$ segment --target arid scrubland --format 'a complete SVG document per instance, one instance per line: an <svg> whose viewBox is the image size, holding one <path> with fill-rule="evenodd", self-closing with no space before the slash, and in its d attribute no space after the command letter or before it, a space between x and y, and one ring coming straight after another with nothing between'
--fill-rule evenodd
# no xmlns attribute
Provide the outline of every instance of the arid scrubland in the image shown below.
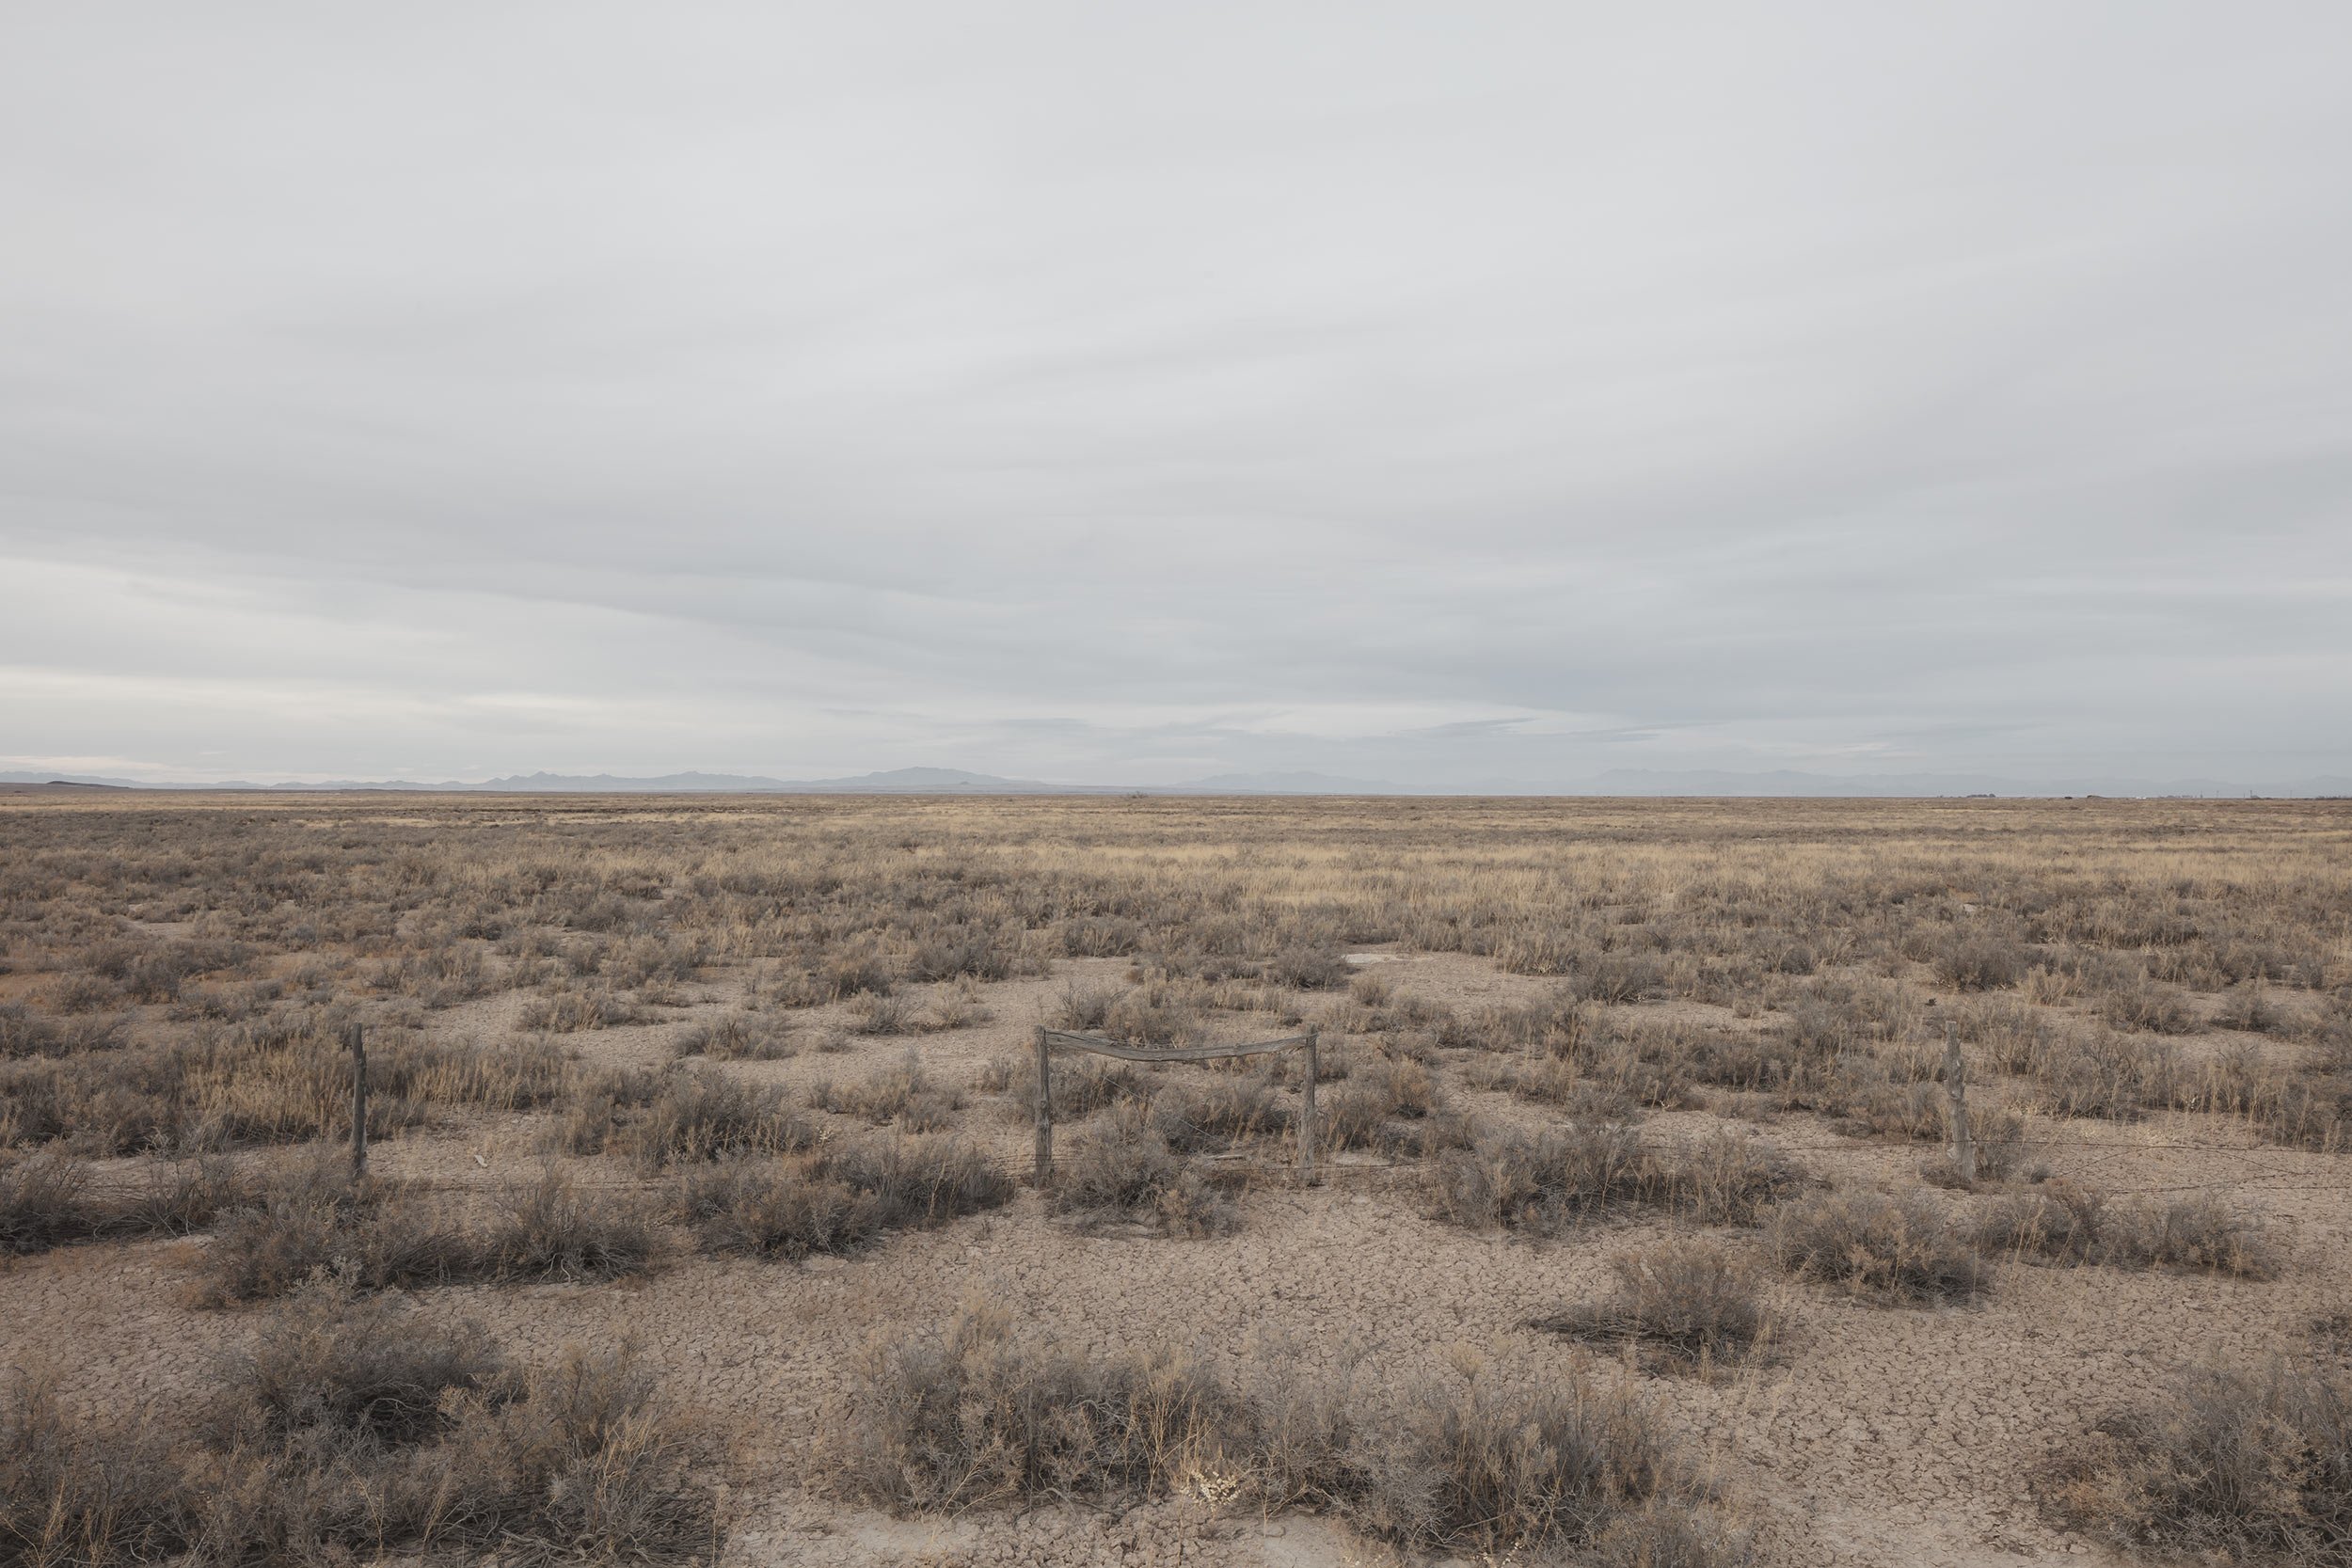
<svg viewBox="0 0 2352 1568"><path fill-rule="evenodd" d="M620 1560L800 1563L1581 1561L1656 1567L2164 1560L2351 1563L2352 805L2341 802L1362 800L51 796L0 795L0 1562ZM1027 1170L1038 1023L1149 1047L1319 1033L1317 1182L1295 1180L1302 1066L1295 1053L1185 1066L1057 1056L1057 1179L1038 1193ZM350 1023L369 1041L371 1169L350 1173ZM1975 1175L1947 1148L1947 1025L1964 1058Z"/></svg>

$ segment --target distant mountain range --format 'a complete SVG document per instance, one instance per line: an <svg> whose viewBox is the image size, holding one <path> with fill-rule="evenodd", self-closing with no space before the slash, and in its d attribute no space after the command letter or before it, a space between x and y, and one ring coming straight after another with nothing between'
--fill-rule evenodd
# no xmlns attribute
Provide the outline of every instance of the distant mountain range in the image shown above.
<svg viewBox="0 0 2352 1568"><path fill-rule="evenodd" d="M1895 774L1831 775L1790 770L1761 771L1613 769L1581 783L1524 785L1493 780L1480 792L1627 796L1851 797L1928 798L1983 795L2009 797L2076 797L2090 795L2141 798L2233 797L2309 798L2352 796L2352 777L2339 776L2259 784L2196 778L2155 780L2110 776L2087 776L2041 781L1976 774Z"/></svg>
<svg viewBox="0 0 2352 1568"><path fill-rule="evenodd" d="M1186 784L1153 785L1076 784L1002 777L970 770L913 767L847 777L791 781L761 776L689 771L657 776L579 775L538 772L477 781L348 780L266 784L239 780L204 784L153 783L120 777L0 772L0 784L45 784L99 788L310 791L392 791L541 793L985 794L990 795L1168 793L1334 794L1401 793L1393 784L1306 772L1221 775Z"/></svg>
<svg viewBox="0 0 2352 1568"><path fill-rule="evenodd" d="M967 770L917 767L837 778L790 781L760 776L690 771L649 777L535 773L476 781L340 780L312 783L162 784L119 777L0 771L0 785L66 785L88 788L306 791L351 790L509 793L703 793L1042 795L1054 794L1431 795L1851 798L2026 797L2081 796L2240 798L2250 795L2277 798L2352 797L2352 777L2328 776L2292 782L2251 784L2207 779L2147 780L2109 777L2035 781L1973 774L1832 775L1786 770L1747 773L1734 771L1613 769L1587 780L1536 782L1491 779L1459 789L1433 789L1303 771L1230 773L1170 784L1076 784L1009 778Z"/></svg>

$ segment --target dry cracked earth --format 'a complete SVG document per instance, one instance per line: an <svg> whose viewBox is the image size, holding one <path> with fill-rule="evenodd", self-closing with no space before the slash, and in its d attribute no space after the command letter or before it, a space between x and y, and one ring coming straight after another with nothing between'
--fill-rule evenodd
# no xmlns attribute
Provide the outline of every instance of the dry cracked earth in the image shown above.
<svg viewBox="0 0 2352 1568"><path fill-rule="evenodd" d="M1114 1513L1078 1505L915 1521L849 1510L801 1484L812 1431L860 1344L931 1323L965 1299L1003 1305L1067 1347L1107 1353L1145 1341L1180 1341L1226 1360L1273 1348L1320 1376L1353 1376L1370 1395L1471 1354L1535 1379L1592 1352L1526 1326L1534 1316L1600 1289L1610 1255L1658 1232L1655 1227L1607 1224L1550 1243L1477 1234L1428 1218L1409 1166L1342 1156L1313 1187L1294 1186L1277 1162L1247 1195L1241 1231L1220 1240L1082 1234L1046 1217L1034 1195L940 1231L901 1235L866 1255L798 1264L689 1259L619 1285L446 1289L416 1298L433 1315L478 1322L524 1357L571 1342L633 1341L662 1373L666 1389L712 1419L734 1444L728 1560L748 1564L1347 1564L1392 1560L1393 1553L1321 1518L1240 1516L1183 1497ZM2046 1163L2123 1192L2224 1186L2289 1227L2294 1266L2276 1281L2007 1265L1987 1300L1968 1307L1891 1308L1788 1283L1775 1286L1787 1325L1771 1364L1708 1381L1653 1376L1625 1365L1694 1444L1770 1557L1791 1562L1950 1568L2108 1559L2046 1523L2028 1498L2031 1476L2102 1414L2190 1363L2289 1346L2316 1314L2344 1300L2348 1204L2338 1158L2261 1146L2211 1118L2173 1117L2122 1126L2071 1121ZM51 1374L63 1396L91 1407L171 1399L249 1331L248 1316L183 1307L181 1277L202 1239L68 1248L0 1272L0 1329L10 1362ZM543 1163L538 1117L477 1117L379 1145L382 1171L483 1188ZM1027 1049L1030 1028L1069 979L1115 981L1123 960L1065 960L1052 976L987 987L988 1023L925 1037L914 1048L934 1078L969 1084L986 1063ZM1919 1149L1838 1138L1811 1117L1787 1115L1764 1130L1812 1171L1843 1183L1913 1182ZM1368 951L1399 993L1463 1006L1542 990L1477 958ZM567 1037L587 1060L618 1067L666 1062L670 1035L739 998L723 979L698 985L672 1019ZM796 1085L897 1062L908 1041L860 1037L845 1052L727 1066L729 1072ZM524 998L508 993L435 1014L432 1030L451 1039L492 1039L511 1030ZM1029 1127L998 1099L975 1093L962 1123L1013 1164L1027 1157ZM1541 1118L1502 1095L1471 1095L1487 1116Z"/></svg>

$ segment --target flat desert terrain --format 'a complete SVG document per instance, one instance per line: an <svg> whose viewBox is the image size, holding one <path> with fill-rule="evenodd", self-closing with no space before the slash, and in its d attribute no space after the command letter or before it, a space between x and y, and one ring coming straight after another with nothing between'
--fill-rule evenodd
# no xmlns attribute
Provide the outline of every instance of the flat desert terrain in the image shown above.
<svg viewBox="0 0 2352 1568"><path fill-rule="evenodd" d="M0 796L0 1561L721 1560L747 1564L1899 1564L2351 1560L2352 803L2335 801L1346 800L75 794ZM1054 1173L1036 1182L1039 1029L1129 1048L1051 1047ZM1303 1050L1196 1061L1133 1057L1314 1035L1313 1121ZM352 1170L353 1040L367 1055L366 1174Z"/></svg>

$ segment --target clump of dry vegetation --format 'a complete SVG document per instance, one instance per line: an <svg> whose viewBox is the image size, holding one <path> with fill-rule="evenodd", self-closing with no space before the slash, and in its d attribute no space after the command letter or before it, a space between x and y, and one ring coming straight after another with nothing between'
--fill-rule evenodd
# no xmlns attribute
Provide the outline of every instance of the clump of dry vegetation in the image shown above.
<svg viewBox="0 0 2352 1568"><path fill-rule="evenodd" d="M2132 1269L2161 1267L2257 1279L2274 1278L2284 1264L2284 1245L2260 1215L2235 1209L2210 1193L2163 1201L2113 1202L2097 1189L2059 1180L2029 1191L2005 1196L1979 1217L1973 1234L1982 1249L2058 1264L2095 1264Z"/></svg>
<svg viewBox="0 0 2352 1568"><path fill-rule="evenodd" d="M968 1307L943 1328L870 1345L825 1441L834 1481L850 1496L900 1512L949 1513L1050 1498L1139 1499L1179 1494L1277 1507L1307 1502L1340 1512L1365 1529L1418 1549L1493 1554L1577 1549L1604 1564L1673 1563L1712 1568L1740 1560L1740 1544L1708 1514L1695 1472L1645 1404L1578 1373L1528 1388L1510 1386L1472 1360L1406 1393L1398 1409L1375 1413L1342 1388L1299 1388L1295 1369L1263 1366L1247 1385L1216 1374L1198 1355L1165 1348L1095 1359L1019 1338L1003 1312Z"/></svg>
<svg viewBox="0 0 2352 1568"><path fill-rule="evenodd" d="M2127 1550L2153 1552L2188 1560L2332 1564L2344 1561L2352 1532L2352 1380L2340 1368L2281 1359L2252 1370L2199 1370L2183 1376L2154 1398L2102 1419L2090 1444L2077 1445L2052 1465L2044 1497L2061 1519Z"/></svg>
<svg viewBox="0 0 2352 1568"><path fill-rule="evenodd" d="M1854 1294L1898 1304L1919 1305L1968 1300L1990 1287L1993 1269L1954 1217L1916 1192L1895 1196L1874 1192L1843 1189L1798 1200L1777 1213L1766 1235L1771 1257L1778 1266L1798 1278L1840 1286Z"/></svg>
<svg viewBox="0 0 2352 1568"><path fill-rule="evenodd" d="M1016 1190L1011 1180L986 1151L959 1138L930 1137L830 1142L812 1154L787 1160L732 1159L686 1173L674 1196L675 1216L693 1227L705 1251L796 1259L818 1253L848 1253L871 1244L888 1231L935 1228L968 1215L1002 1207Z"/></svg>
<svg viewBox="0 0 2352 1568"><path fill-rule="evenodd" d="M737 1156L789 1153L807 1148L817 1140L815 1131L790 1105L783 1088L755 1085L719 1071L691 1068L664 1073L606 1073L581 1086L554 1138L558 1148L572 1154L622 1153L652 1170Z"/></svg>
<svg viewBox="0 0 2352 1568"><path fill-rule="evenodd" d="M258 1201L262 1173L214 1159L148 1165L131 1183L94 1190L87 1165L52 1149L0 1164L0 1256L31 1254L79 1242L186 1235L208 1228L223 1212Z"/></svg>
<svg viewBox="0 0 2352 1568"><path fill-rule="evenodd" d="M1550 1235L1610 1213L1643 1210L1680 1214L1703 1224L1753 1224L1768 1207L1801 1184L1794 1167L1766 1142L1729 1130L1690 1141L1646 1141L1636 1129L1621 1125L1573 1122L1534 1134L1501 1126L1478 1131L1468 1147L1441 1157L1431 1184L1438 1214L1458 1224Z"/></svg>
<svg viewBox="0 0 2352 1568"><path fill-rule="evenodd" d="M922 1069L919 1058L911 1051L898 1064L878 1069L860 1082L844 1085L828 1079L818 1080L806 1093L811 1108L861 1118L879 1126L894 1122L912 1132L935 1132L953 1127L956 1113L964 1107L961 1092L936 1082Z"/></svg>
<svg viewBox="0 0 2352 1568"><path fill-rule="evenodd" d="M191 1300L209 1307L285 1294L324 1271L371 1290L489 1281L606 1279L641 1271L658 1259L662 1240L648 1207L633 1194L586 1190L557 1170L496 1195L485 1216L470 1217L379 1178L357 1181L323 1164L304 1175L277 1183L262 1203L229 1212L199 1262Z"/></svg>
<svg viewBox="0 0 2352 1568"><path fill-rule="evenodd" d="M1174 1233L1195 1236L1217 1234L1235 1228L1240 1211L1166 1135L1159 1117L1141 1105L1122 1103L1079 1128L1057 1164L1047 1203L1052 1212L1073 1217L1084 1227L1149 1222Z"/></svg>
<svg viewBox="0 0 2352 1568"><path fill-rule="evenodd" d="M695 1026L675 1037L672 1043L673 1055L681 1058L698 1056L713 1061L775 1061L798 1055L801 1044L792 1023L772 1015L738 1010L715 1022Z"/></svg>
<svg viewBox="0 0 2352 1568"><path fill-rule="evenodd" d="M700 1443L626 1354L569 1350L544 1369L514 1370L476 1326L436 1326L392 1298L360 1295L323 1278L286 1305L245 1358L224 1370L203 1420L154 1411L96 1421L72 1420L40 1387L20 1388L0 1415L0 1555L12 1561L106 1565L179 1558L198 1563L294 1563L421 1554L678 1561L714 1556L721 1543L714 1497L695 1474Z"/></svg>
<svg viewBox="0 0 2352 1568"><path fill-rule="evenodd" d="M1773 1323L1757 1269L1717 1243L1696 1238L1677 1238L1618 1256L1611 1260L1617 1286L1612 1294L1597 1301L1579 1304L1535 1321L1534 1326L1583 1339L1623 1341L1677 1370L1700 1370L1751 1359L1769 1344Z"/></svg>
<svg viewBox="0 0 2352 1568"><path fill-rule="evenodd" d="M87 1156L122 1155L152 1149L196 1152L306 1142L349 1133L351 1065L337 1016L307 1009L231 1027L208 1025L165 1047L119 1050L0 1065L0 1148L59 1144ZM439 1110L530 1110L561 1099L572 1075L568 1057L543 1042L520 1041L501 1050L429 1041L405 1029L379 1030L369 1046L369 1129L373 1138L425 1123Z"/></svg>

